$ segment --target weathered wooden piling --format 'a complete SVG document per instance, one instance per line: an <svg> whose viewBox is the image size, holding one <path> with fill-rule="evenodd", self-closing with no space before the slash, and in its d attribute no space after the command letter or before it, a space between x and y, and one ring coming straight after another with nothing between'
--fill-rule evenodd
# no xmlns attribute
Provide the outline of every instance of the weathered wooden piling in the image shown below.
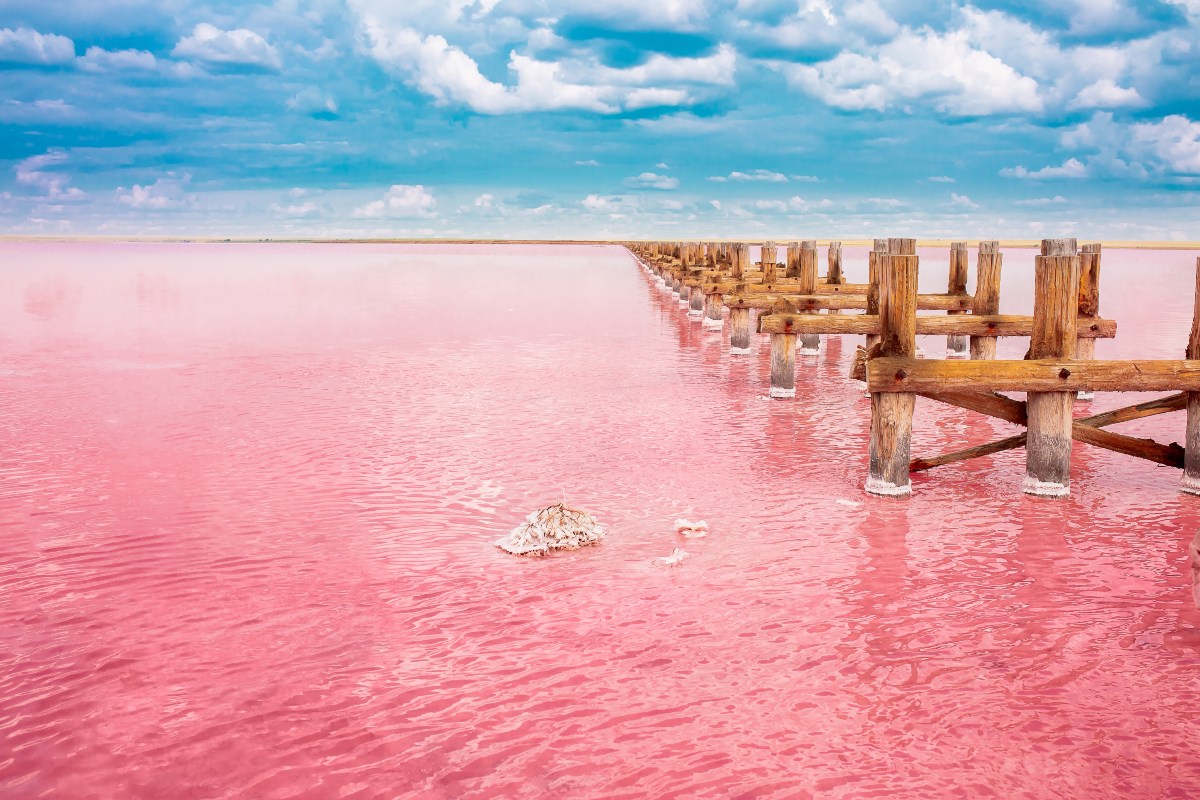
<svg viewBox="0 0 1200 800"><path fill-rule="evenodd" d="M749 355L751 351L751 339L753 332L751 310L748 306L731 306L729 315L730 329L730 355Z"/></svg>
<svg viewBox="0 0 1200 800"><path fill-rule="evenodd" d="M724 307L721 293L711 293L704 296L704 312L703 327L707 330L711 330L718 331L723 329L724 325Z"/></svg>
<svg viewBox="0 0 1200 800"><path fill-rule="evenodd" d="M1086 326L1093 319L1099 316L1099 280L1101 256L1101 243L1084 244L1080 249L1079 325ZM1076 358L1080 360L1092 360L1095 356L1095 339L1080 338L1076 343ZM1094 400L1094 393L1089 391L1077 392L1076 399L1082 401Z"/></svg>
<svg viewBox="0 0 1200 800"><path fill-rule="evenodd" d="M973 300L972 315L994 315L999 313L1001 273L1003 257L997 241L980 241L978 247L976 289ZM975 360L995 360L997 340L995 336L970 336L970 359Z"/></svg>
<svg viewBox="0 0 1200 800"><path fill-rule="evenodd" d="M831 241L828 246L827 257L827 267L826 284L833 286L839 286L845 283L842 267L842 243L838 241ZM836 316L842 312L838 309L830 309L827 313Z"/></svg>
<svg viewBox="0 0 1200 800"><path fill-rule="evenodd" d="M887 254L888 240L884 239L874 239L872 249L868 255L869 287L867 295L867 301L866 314L871 315L879 315L879 268L878 263L883 254ZM866 347L869 351L879 340L879 335L866 335Z"/></svg>
<svg viewBox="0 0 1200 800"><path fill-rule="evenodd" d="M797 248L797 263L798 293L804 295L811 295L817 292L818 266L817 244L815 240L805 240ZM820 338L818 334L804 334L799 337L798 346L798 353L803 356L815 356L819 354Z"/></svg>
<svg viewBox="0 0 1200 800"><path fill-rule="evenodd" d="M790 398L795 396L795 365L796 335L789 333L771 333L770 338L770 386L769 395L773 398Z"/></svg>
<svg viewBox="0 0 1200 800"><path fill-rule="evenodd" d="M913 358L916 352L916 306L918 263L914 239L890 239L887 243L887 253L876 253L875 264L879 279L879 297L878 302L881 332L878 347L879 355L901 358ZM871 396L872 412L869 452L869 473L865 488L869 493L887 496L903 496L911 494L909 471L912 421L915 404L915 394L873 392Z"/></svg>
<svg viewBox="0 0 1200 800"><path fill-rule="evenodd" d="M762 282L765 284L772 284L777 282L777 248L774 242L766 242L761 247Z"/></svg>
<svg viewBox="0 0 1200 800"><path fill-rule="evenodd" d="M1181 490L1189 494L1200 495L1200 392L1187 392L1187 412L1184 472L1181 483ZM1193 321L1185 356L1189 360L1200 360L1200 256L1196 260L1197 282Z"/></svg>
<svg viewBox="0 0 1200 800"><path fill-rule="evenodd" d="M1030 349L1030 359L1069 359L1073 357L1076 341L1080 261L1075 239L1042 240L1041 254L1035 261L1035 289L1034 326ZM1074 392L1066 391L1051 392L1029 392L1027 402L1028 427L1026 473L1022 488L1025 493L1045 497L1063 497L1069 495Z"/></svg>
<svg viewBox="0 0 1200 800"><path fill-rule="evenodd" d="M735 243L732 247L730 276L735 279L740 279L744 277L745 272L748 268L749 264L748 245L744 243Z"/></svg>
<svg viewBox="0 0 1200 800"><path fill-rule="evenodd" d="M706 296L698 285L692 289L689 298L689 308L688 315L689 319L698 320L702 319L705 315L706 301Z"/></svg>
<svg viewBox="0 0 1200 800"><path fill-rule="evenodd" d="M790 242L787 246L785 265L785 277L792 279L797 278L799 274L800 244L797 242Z"/></svg>
<svg viewBox="0 0 1200 800"><path fill-rule="evenodd" d="M955 242L951 245L949 269L948 294L966 294L966 290L968 278L968 255L966 242ZM969 356L969 350L967 337L959 335L952 335L947 337L947 357L956 358L965 358ZM963 312L949 311L948 314L953 315Z"/></svg>

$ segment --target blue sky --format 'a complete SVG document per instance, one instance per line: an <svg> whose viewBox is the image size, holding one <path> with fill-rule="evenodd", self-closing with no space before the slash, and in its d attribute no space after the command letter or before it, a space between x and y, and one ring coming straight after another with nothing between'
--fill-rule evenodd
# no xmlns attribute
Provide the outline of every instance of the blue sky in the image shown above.
<svg viewBox="0 0 1200 800"><path fill-rule="evenodd" d="M871 0L841 3L812 0L278 0L272 3L168 0L0 0L0 233L286 236L704 237L1045 236L1200 240L1200 0L1064 0L962 3Z"/></svg>

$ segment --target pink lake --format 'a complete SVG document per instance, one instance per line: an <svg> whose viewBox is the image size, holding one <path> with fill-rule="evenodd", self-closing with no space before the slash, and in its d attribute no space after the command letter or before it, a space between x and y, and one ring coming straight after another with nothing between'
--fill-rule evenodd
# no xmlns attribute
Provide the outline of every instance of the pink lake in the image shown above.
<svg viewBox="0 0 1200 800"><path fill-rule="evenodd" d="M1194 798L1200 795L1200 613L1192 606L1185 547L1200 526L1200 498L1178 493L1179 471L1076 445L1071 498L1059 502L1022 496L1023 450L920 473L908 501L865 495L869 402L846 376L858 337L830 341L799 366L795 401L767 401L768 351L731 358L726 334L705 333L620 247L0 243L0 798ZM1103 256L1101 311L1121 326L1099 357L1180 358L1191 321L1197 252L1111 250ZM508 556L491 545L533 509L564 499L593 513L611 530L604 545L537 561ZM919 400L913 455L934 455L1009 434L1013 426ZM1031 308L1033 250L1006 250L1002 311ZM1177 412L1116 429L1182 442L1184 417ZM948 251L922 250L922 288L944 291ZM684 541L673 532L676 516L709 521L709 537ZM1091 414L1145 397L1109 394L1078 410ZM848 278L865 281L865 250L846 248ZM678 546L690 555L674 568L656 562ZM1009 340L1000 354L1021 357L1028 342Z"/></svg>

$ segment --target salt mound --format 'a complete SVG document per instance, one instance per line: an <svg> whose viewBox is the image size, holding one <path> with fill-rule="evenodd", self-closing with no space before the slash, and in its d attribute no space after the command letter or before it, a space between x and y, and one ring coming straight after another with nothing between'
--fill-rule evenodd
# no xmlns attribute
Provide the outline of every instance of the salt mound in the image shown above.
<svg viewBox="0 0 1200 800"><path fill-rule="evenodd" d="M496 546L507 552L520 555L543 556L552 550L563 549L576 549L586 545L599 543L605 536L606 531L592 515L559 503L531 513L523 523L508 534L495 542Z"/></svg>
<svg viewBox="0 0 1200 800"><path fill-rule="evenodd" d="M678 518L675 522L676 532L688 538L697 538L707 536L708 528L706 521L693 522L683 518Z"/></svg>

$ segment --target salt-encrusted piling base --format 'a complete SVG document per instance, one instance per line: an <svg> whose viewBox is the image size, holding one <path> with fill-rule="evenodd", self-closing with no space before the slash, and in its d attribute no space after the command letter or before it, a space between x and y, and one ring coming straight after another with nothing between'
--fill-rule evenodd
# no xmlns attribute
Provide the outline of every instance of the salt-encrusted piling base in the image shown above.
<svg viewBox="0 0 1200 800"><path fill-rule="evenodd" d="M705 317L703 321L703 326L705 330L716 331L721 331L724 327L724 319L716 319Z"/></svg>
<svg viewBox="0 0 1200 800"><path fill-rule="evenodd" d="M688 319L694 321L698 321L702 319L704 315L703 310L690 309L687 314Z"/></svg>
<svg viewBox="0 0 1200 800"><path fill-rule="evenodd" d="M794 398L796 394L795 388L787 388L771 387L769 391L769 396L773 398L785 399L786 398Z"/></svg>
<svg viewBox="0 0 1200 800"><path fill-rule="evenodd" d="M820 349L820 336L815 334L806 334L798 336L797 350L797 354L803 356L815 356L819 355Z"/></svg>
<svg viewBox="0 0 1200 800"><path fill-rule="evenodd" d="M739 347L732 347L731 345L729 352L732 355L752 355L752 348L747 347L743 348Z"/></svg>
<svg viewBox="0 0 1200 800"><path fill-rule="evenodd" d="M1076 401L1089 402L1094 400L1095 396L1094 392L1088 391L1079 391L1076 395Z"/></svg>
<svg viewBox="0 0 1200 800"><path fill-rule="evenodd" d="M818 356L820 353L819 347L797 347L797 355L802 356L807 356L809 357Z"/></svg>
<svg viewBox="0 0 1200 800"><path fill-rule="evenodd" d="M970 349L958 350L953 350L948 348L946 352L946 359L970 359Z"/></svg>
<svg viewBox="0 0 1200 800"><path fill-rule="evenodd" d="M874 478L868 478L864 489L869 493L880 496L897 497L908 496L912 494L911 484L907 484L902 486L889 482Z"/></svg>
<svg viewBox="0 0 1200 800"><path fill-rule="evenodd" d="M518 555L543 556L552 550L565 549L576 549L602 541L607 531L590 514L559 503L531 513L523 523L508 534L495 542L496 546L509 553Z"/></svg>
<svg viewBox="0 0 1200 800"><path fill-rule="evenodd" d="M1181 480L1180 490L1185 493L1200 496L1200 478L1190 476L1185 473Z"/></svg>
<svg viewBox="0 0 1200 800"><path fill-rule="evenodd" d="M1044 482L1027 475L1023 480L1022 487L1022 491L1026 494L1034 496L1056 498L1069 496L1069 485L1053 482Z"/></svg>

